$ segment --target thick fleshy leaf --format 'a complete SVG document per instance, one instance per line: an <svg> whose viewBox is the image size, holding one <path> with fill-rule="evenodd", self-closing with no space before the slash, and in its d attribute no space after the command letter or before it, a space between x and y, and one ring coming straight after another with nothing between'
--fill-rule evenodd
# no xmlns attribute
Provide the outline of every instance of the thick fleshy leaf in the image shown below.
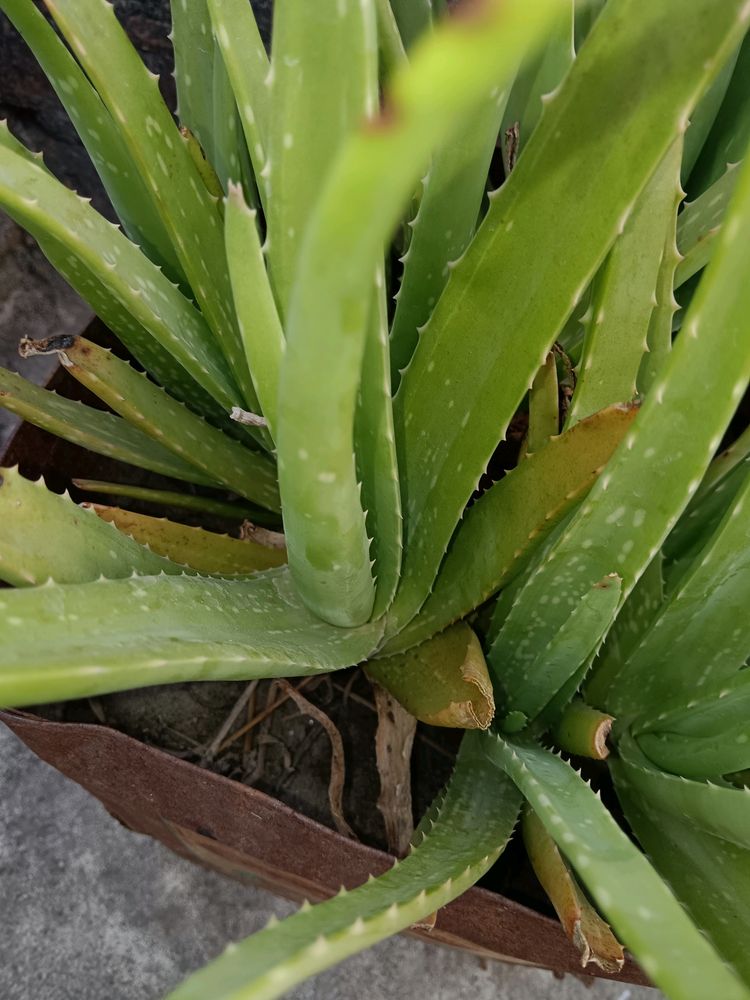
<svg viewBox="0 0 750 1000"><path fill-rule="evenodd" d="M698 0L687 7L679 0L667 0L644 11L639 0L609 1L556 96L548 104L525 153L500 190L467 253L454 270L422 337L397 394L395 412L404 495L405 551L401 585L392 614L408 621L426 598L453 531L492 454L555 339L629 215L644 186L686 124L691 107L747 27L750 11L738 0L717 7L713 0Z"/></svg>
<svg viewBox="0 0 750 1000"><path fill-rule="evenodd" d="M449 19L424 41L412 59L391 81L386 111L351 138L332 167L307 231L289 312L287 350L281 382L279 439L280 478L291 567L304 598L319 614L343 624L367 617L373 608L374 591L365 521L360 502L352 442L356 397L370 316L368 308L371 287L385 244L431 155L493 86L504 83L520 53L540 37L558 0L536 0L532 18L527 2L491 0L469 17ZM325 373L325 379L310 376L314 372Z"/></svg>
<svg viewBox="0 0 750 1000"><path fill-rule="evenodd" d="M196 468L205 476L272 510L280 510L273 462L265 455L247 449L195 415L127 363L108 351L83 338L67 338L32 343L31 350L37 353L57 352L66 370L130 423Z"/></svg>
<svg viewBox="0 0 750 1000"><path fill-rule="evenodd" d="M663 989L672 1000L698 1000L715 994L732 1000L747 1000L748 990L715 952L643 854L628 838L605 807L567 763L538 747L486 736L486 752L512 777L611 925L618 936L632 952L654 984Z"/></svg>
<svg viewBox="0 0 750 1000"><path fill-rule="evenodd" d="M326 672L355 664L375 651L383 629L376 623L350 630L335 628L312 615L302 604L287 569L283 567L243 580L164 576L38 587L3 592L0 598L0 642L4 651L0 668L0 704L13 707L161 684L205 680L247 680L257 677L287 677Z"/></svg>
<svg viewBox="0 0 750 1000"><path fill-rule="evenodd" d="M469 887L492 865L509 839L519 811L520 798L512 784L483 759L471 733L463 741L453 777L435 809L433 823L417 847L388 872L358 888L313 907L305 906L296 914L281 923L274 923L244 942L231 946L222 956L172 992L167 1000L236 1000L272 1000L315 973L427 917ZM486 795L491 782L494 794Z"/></svg>
<svg viewBox="0 0 750 1000"><path fill-rule="evenodd" d="M0 368L0 406L33 424L62 438L96 453L163 475L193 483L208 485L218 485L212 478L118 416L65 398L31 383L18 374Z"/></svg>
<svg viewBox="0 0 750 1000"><path fill-rule="evenodd" d="M103 521L113 524L119 531L155 553L183 566L193 569L202 574L245 575L283 565L287 561L282 536L279 545L263 545L251 538L239 539L195 527L118 508L94 504L89 506Z"/></svg>
<svg viewBox="0 0 750 1000"><path fill-rule="evenodd" d="M490 725L494 712L494 701L491 683L480 644L472 629L464 623L458 623L423 643L403 653L368 661L367 674L384 687L416 718L430 725L469 729L485 729Z"/></svg>
<svg viewBox="0 0 750 1000"><path fill-rule="evenodd" d="M400 650L422 641L473 610L518 576L545 539L587 493L631 426L637 412L637 407L614 406L594 415L553 440L539 452L529 455L492 487L468 510L455 535L439 573L432 593L417 616L384 646L385 653Z"/></svg>

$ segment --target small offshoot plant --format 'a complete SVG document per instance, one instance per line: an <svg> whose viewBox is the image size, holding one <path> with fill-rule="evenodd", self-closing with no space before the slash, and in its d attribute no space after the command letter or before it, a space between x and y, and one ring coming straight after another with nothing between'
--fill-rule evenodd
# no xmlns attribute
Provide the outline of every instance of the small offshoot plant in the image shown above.
<svg viewBox="0 0 750 1000"><path fill-rule="evenodd" d="M87 510L8 469L0 486L0 576L16 588L1 591L0 703L15 707L171 682L309 676L361 663L417 717L449 718L467 666L485 681L485 712L463 714L466 731L450 783L418 828L409 855L385 875L274 925L236 946L174 991L173 1000L271 998L342 958L433 914L488 872L520 821L531 862L584 960L617 969L623 943L673 1000L750 998L750 516L750 431L741 404L750 376L750 168L739 165L750 133L750 5L744 0L471 0L448 7L437 0L277 0L270 57L246 0L174 0L172 14L178 109L176 121L105 0L44 0L55 27L30 0L0 0L43 67L93 160L119 220L115 226L55 178L5 127L0 132L0 202L118 337L138 367L78 336L21 343L22 354L51 352L106 408L71 402L3 370L0 402L21 417L89 449L175 481L163 494L132 488L155 503L203 503L284 531L285 548L221 536L105 506ZM628 826L619 823L569 761L602 758ZM511 429L522 438L517 462L498 472L496 451ZM88 488L127 496L124 482Z"/></svg>

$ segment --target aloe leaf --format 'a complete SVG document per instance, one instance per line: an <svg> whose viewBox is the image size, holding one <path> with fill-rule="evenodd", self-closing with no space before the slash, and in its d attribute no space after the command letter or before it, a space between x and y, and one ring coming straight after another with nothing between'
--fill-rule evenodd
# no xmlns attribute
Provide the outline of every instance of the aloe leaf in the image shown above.
<svg viewBox="0 0 750 1000"><path fill-rule="evenodd" d="M552 738L555 745L567 753L599 760L607 759L609 752L607 741L612 727L613 717L594 708L580 698L574 698L563 710L552 731Z"/></svg>
<svg viewBox="0 0 750 1000"><path fill-rule="evenodd" d="M405 48L409 49L423 34L429 30L432 24L432 9L431 0L389 0Z"/></svg>
<svg viewBox="0 0 750 1000"><path fill-rule="evenodd" d="M361 380L355 417L354 430L357 475L361 485L361 497L366 516L367 533L370 537L376 583L376 595L372 613L373 618L379 618L390 605L398 584L402 553L402 528L400 488L397 464L389 367L387 307L385 297L385 276L381 267L377 272L372 303L370 324L365 345Z"/></svg>
<svg viewBox="0 0 750 1000"><path fill-rule="evenodd" d="M430 831L408 857L379 877L313 907L303 907L298 913L229 948L219 959L197 973L170 994L168 1000L202 1000L209 995L215 1000L272 1000L306 978L428 916L467 889L494 863L510 837L521 803L513 785L482 757L471 733L463 741L453 776ZM491 781L494 795L485 794Z"/></svg>
<svg viewBox="0 0 750 1000"><path fill-rule="evenodd" d="M120 128L120 133L158 208L190 286L243 391L245 402L252 408L255 398L230 306L231 298L218 205L203 184L196 166L159 91L157 79L144 65L117 19L111 5L94 0L44 0L54 20Z"/></svg>
<svg viewBox="0 0 750 1000"><path fill-rule="evenodd" d="M559 434L559 395L556 360L554 352L550 352L535 377L529 392L528 406L529 410L529 423L524 448L526 453L535 453L544 447L551 439Z"/></svg>
<svg viewBox="0 0 750 1000"><path fill-rule="evenodd" d="M487 736L484 750L512 777L547 830L563 852L620 939L630 949L652 981L674 1000L699 1000L712 995L747 1000L748 990L724 964L641 852L633 845L601 802L567 763L538 747Z"/></svg>
<svg viewBox="0 0 750 1000"><path fill-rule="evenodd" d="M403 653L368 661L367 674L382 686L416 718L430 725L469 729L488 729L494 714L494 701L491 683L479 640L467 624L460 622L421 644Z"/></svg>
<svg viewBox="0 0 750 1000"><path fill-rule="evenodd" d="M70 253L70 245L51 237L43 226L30 226L27 219L25 225L37 240L42 251L56 269L89 303L108 328L114 332L132 355L171 393L214 420L223 418L224 412L209 393L200 387L173 355L141 325L96 272L88 266L82 257ZM24 147L9 131L5 123L0 122L0 144L26 158L32 166L43 166L42 160ZM131 295L139 295L141 290L136 286Z"/></svg>
<svg viewBox="0 0 750 1000"><path fill-rule="evenodd" d="M539 0L531 18L527 3L491 1L476 17L454 20L438 27L391 82L388 112L352 137L332 167L308 230L289 314L287 352L281 379L279 444L280 472L290 563L304 599L321 614L342 622L358 620L370 613L373 597L369 550L352 453L352 430L357 390L369 319L367 308L372 280L387 240L430 155L489 89L504 82L511 64L542 31L557 0ZM326 383L310 378L311 371L325 371Z"/></svg>
<svg viewBox="0 0 750 1000"><path fill-rule="evenodd" d="M581 596L560 627L543 648L536 647L522 637L518 637L512 612L489 651L488 658L493 678L505 696L503 728L511 732L517 730L519 714L527 720L534 719L577 670L595 654L615 618L621 597L622 579L614 573L606 576ZM522 589L517 602L523 601L525 593Z"/></svg>
<svg viewBox="0 0 750 1000"><path fill-rule="evenodd" d="M708 736L689 736L667 732L648 732L638 736L637 742L640 749L650 762L663 771L696 781L711 780L717 781L723 776L750 768L750 739L748 735L748 723L746 717L741 721L727 727L719 734Z"/></svg>
<svg viewBox="0 0 750 1000"><path fill-rule="evenodd" d="M672 591L692 565L697 555L708 543L745 483L750 467L750 456L729 456L726 467L719 458L715 459L698 491L664 544L665 558L665 580L668 591ZM711 477L712 473L725 473L704 490L705 479ZM735 457L740 458L732 467L728 467Z"/></svg>
<svg viewBox="0 0 750 1000"><path fill-rule="evenodd" d="M269 61L259 33L251 5L244 0L208 0L208 7L214 32L233 90L255 176L258 180L260 193L265 203L266 191L264 169L267 160L269 90L268 83Z"/></svg>
<svg viewBox="0 0 750 1000"><path fill-rule="evenodd" d="M236 313L245 353L262 413L266 419L272 438L276 436L278 408L278 386L285 345L283 331L267 274L258 231L256 213L248 208L240 186L230 185L226 206L225 238Z"/></svg>
<svg viewBox="0 0 750 1000"><path fill-rule="evenodd" d="M43 235L45 245L50 241L57 259L63 247L74 260L67 269L84 295L91 289L98 304L102 285L122 308L190 373L209 394L228 407L237 403L238 392L222 358L211 342L210 332L195 308L141 251L87 203L55 179L40 165L0 141L0 205L19 223ZM139 329L133 325L130 332L137 336Z"/></svg>
<svg viewBox="0 0 750 1000"><path fill-rule="evenodd" d="M127 235L155 262L165 264L175 278L182 280L180 268L173 248L149 193L140 176L113 120L90 82L57 34L30 0L0 0L0 7L15 26L31 49L69 116L87 151Z"/></svg>
<svg viewBox="0 0 750 1000"><path fill-rule="evenodd" d="M369 656L378 645L383 627L375 623L349 630L332 627L311 614L300 601L287 568L283 567L254 575L249 580L167 576L156 576L5 591L0 599L0 639L4 653L0 669L0 705L19 706L82 697L152 685L205 680L248 680L255 677L298 676L344 668Z"/></svg>
<svg viewBox="0 0 750 1000"><path fill-rule="evenodd" d="M72 479L73 484L83 492L136 499L162 507L167 506L202 512L236 520L248 519L255 524L274 527L279 526L279 517L264 509L239 502L230 501L189 493L135 486L124 483L106 482L84 479Z"/></svg>
<svg viewBox="0 0 750 1000"><path fill-rule="evenodd" d="M628 783L644 800L660 810L680 819L688 817L694 827L750 851L750 795L745 790L704 781L697 781L661 771L646 758L644 751L629 733L623 733L618 741L619 756L628 774Z"/></svg>
<svg viewBox="0 0 750 1000"><path fill-rule="evenodd" d="M408 620L425 599L455 527L489 459L555 339L617 235L647 181L685 125L690 108L746 28L749 15L738 0L718 9L708 0L686 6L677 0L652 6L646 14L637 0L608 2L556 97L549 103L523 157L500 190L463 260L454 270L426 328L396 396L395 413L404 496L405 548L401 587L393 611ZM624 114L623 93L631 96L637 112Z"/></svg>
<svg viewBox="0 0 750 1000"><path fill-rule="evenodd" d="M240 156L240 149L245 142L232 86L217 43L217 49L214 61L213 84L213 107L214 131L212 163L220 182L220 193L226 194L230 183L239 183L242 179L242 170Z"/></svg>
<svg viewBox="0 0 750 1000"><path fill-rule="evenodd" d="M206 0L170 0L171 20L172 24L171 37L175 64L174 73L177 95L177 115L179 122L195 136L208 157L213 159L215 126L213 96L215 54L211 23Z"/></svg>
<svg viewBox="0 0 750 1000"><path fill-rule="evenodd" d="M43 584L49 579L59 583L74 583L95 580L102 576L112 579L129 577L134 574L183 573L183 567L175 565L74 504L67 495L61 496L48 490L42 479L33 482L23 478L16 469L1 469L0 474L0 579L16 587Z"/></svg>
<svg viewBox="0 0 750 1000"><path fill-rule="evenodd" d="M466 249L478 224L480 207L507 97L507 90L499 90L477 110L468 116L459 133L433 156L416 216L411 223L412 231L408 249L403 258L403 274L396 300L396 308L391 331L391 372L394 390L398 387L401 372L408 364L418 340L419 330L428 319L446 283L450 268Z"/></svg>
<svg viewBox="0 0 750 1000"><path fill-rule="evenodd" d="M637 836L653 863L668 882L695 922L726 961L742 975L746 984L750 982L750 963L747 945L747 928L750 923L750 853L728 842L704 833L688 821L680 820L662 811L633 790L628 782L629 772L623 762L615 760L611 765L618 796Z"/></svg>
<svg viewBox="0 0 750 1000"><path fill-rule="evenodd" d="M546 45L542 51L533 55L521 68L509 96L502 122L501 141L506 176L512 171L521 152L526 145L542 115L545 102L554 94L574 61L574 17L575 3L571 0L561 3Z"/></svg>
<svg viewBox="0 0 750 1000"><path fill-rule="evenodd" d="M750 137L750 37L746 36L742 42L731 79L716 118L687 185L689 197L694 199L718 180L725 172L728 164L739 161L746 151Z"/></svg>
<svg viewBox="0 0 750 1000"><path fill-rule="evenodd" d="M286 561L285 549L261 544L251 539L238 539L199 528L114 507L91 505L92 509L100 519L115 526L118 530L158 555L203 574L243 575L283 565Z"/></svg>
<svg viewBox="0 0 750 1000"><path fill-rule="evenodd" d="M34 385L19 375L0 368L0 405L25 420L59 437L99 454L163 475L193 483L216 486L214 480L118 416L72 401Z"/></svg>
<svg viewBox="0 0 750 1000"><path fill-rule="evenodd" d="M274 9L270 96L273 113L269 120L268 159L266 164L268 201L266 250L281 317L286 316L299 254L309 217L329 168L347 136L365 116L373 114L377 106L377 40L374 8L371 3L340 3L336 0L318 0L313 5L305 0L279 0Z"/></svg>
<svg viewBox="0 0 750 1000"><path fill-rule="evenodd" d="M682 168L682 179L686 183L711 130L723 101L734 72L739 53L739 44L736 49L730 53L720 71L691 113L689 127L685 135Z"/></svg>
<svg viewBox="0 0 750 1000"><path fill-rule="evenodd" d="M628 402L637 395L636 379L646 350L650 321L654 310L657 284L664 248L665 234L682 198L679 181L682 146L681 135L672 145L645 188L602 267L594 280L588 321L585 326L582 360L577 369L578 379L567 417L568 424L616 402Z"/></svg>
<svg viewBox="0 0 750 1000"><path fill-rule="evenodd" d="M675 276L681 257L676 240L679 204L675 202L673 213L666 223L666 236L656 284L655 301L648 328L646 342L646 353L641 362L636 381L638 393L644 397L659 376L672 348L673 328L674 317L679 305L674 294Z"/></svg>
<svg viewBox="0 0 750 1000"><path fill-rule="evenodd" d="M734 238L750 214L750 168L742 176L716 256L692 304L663 375L652 388L631 430L547 559L521 592L498 638L498 660L493 653L489 659L517 689L529 666L559 631L580 599L601 579L614 571L623 579L622 598L626 598L694 493L750 378L750 333L744 319L750 306L744 250ZM629 714L642 704L645 692L636 690L631 668L626 671L629 705L619 683L613 703L603 706L617 716L622 705ZM572 676L581 664L572 660L565 666L560 662L557 682L548 674L547 700ZM708 391L715 403L709 415L698 402ZM666 664L648 683L649 688L668 672ZM669 663L675 663L673 647L669 649ZM532 685L522 695L530 699Z"/></svg>
<svg viewBox="0 0 750 1000"><path fill-rule="evenodd" d="M144 375L108 351L80 337L49 342L37 342L35 353L58 353L66 370L130 423L196 468L206 476L247 498L272 510L280 510L274 463L265 455L250 451L192 413L154 384Z"/></svg>
<svg viewBox="0 0 750 1000"><path fill-rule="evenodd" d="M593 415L553 440L542 450L525 458L476 502L467 512L456 533L439 573L432 593L417 616L385 644L383 652L402 650L422 641L467 614L517 577L540 544L586 494L632 424L637 408L616 406Z"/></svg>
<svg viewBox="0 0 750 1000"><path fill-rule="evenodd" d="M378 34L378 43L382 76L388 77L394 70L404 62L406 55L404 46L390 0L375 0L376 19Z"/></svg>
<svg viewBox="0 0 750 1000"><path fill-rule="evenodd" d="M567 936L580 953L582 967L594 963L606 972L614 973L619 971L624 963L624 954L621 946L605 923L583 893L557 847L532 809L526 807L522 814L522 829L525 848L535 873L553 905Z"/></svg>
<svg viewBox="0 0 750 1000"><path fill-rule="evenodd" d="M745 610L750 599L750 522L745 512L750 494L750 474L746 474L744 483L714 534L682 577L651 626L631 653L608 692L606 707L616 715L634 716L654 705L677 690L698 690L709 681L733 675L750 655L750 628L745 625ZM700 608L700 621L695 615Z"/></svg>
<svg viewBox="0 0 750 1000"><path fill-rule="evenodd" d="M732 677L704 685L699 692L694 689L682 690L660 704L658 713L651 711L635 720L632 725L632 730L639 739L646 734L659 731L670 734L700 737L717 736L747 719L750 712L750 671L742 669Z"/></svg>
<svg viewBox="0 0 750 1000"><path fill-rule="evenodd" d="M723 218L734 191L739 174L737 163L727 164L727 170L717 181L695 200L686 204L679 218L677 232L678 248L683 257L677 267L675 274L675 287L678 287L704 267L710 259Z"/></svg>
<svg viewBox="0 0 750 1000"><path fill-rule="evenodd" d="M590 677L586 681L585 694L588 701L595 705L604 705L607 701L607 693L642 637L648 630L660 611L664 598L663 556L659 551L644 571L619 612L617 618L609 632L596 660Z"/></svg>

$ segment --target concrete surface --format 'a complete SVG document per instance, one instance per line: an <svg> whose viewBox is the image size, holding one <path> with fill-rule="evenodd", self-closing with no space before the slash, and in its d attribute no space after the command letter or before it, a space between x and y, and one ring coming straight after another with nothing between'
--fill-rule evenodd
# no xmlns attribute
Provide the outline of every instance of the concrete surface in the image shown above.
<svg viewBox="0 0 750 1000"><path fill-rule="evenodd" d="M294 908L262 891L246 888L180 860L154 841L120 827L93 798L33 756L0 725L0 1000L156 1000L194 969L222 951L226 944L263 927L272 913L282 917ZM434 1000L547 1000L659 1000L654 991L567 977L561 982L545 971L481 962L474 957L404 938L386 942L311 981L291 994L297 1000L387 1000L405 1000L426 995ZM26 375L44 378L45 365L18 361L14 348L21 334L40 336L76 330L89 312L54 274L30 241L8 221L0 218L0 364L21 367Z"/></svg>

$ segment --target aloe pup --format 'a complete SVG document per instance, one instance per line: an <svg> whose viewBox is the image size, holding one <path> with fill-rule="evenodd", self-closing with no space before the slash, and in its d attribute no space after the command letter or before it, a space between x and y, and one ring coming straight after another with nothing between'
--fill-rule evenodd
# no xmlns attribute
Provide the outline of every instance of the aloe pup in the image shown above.
<svg viewBox="0 0 750 1000"><path fill-rule="evenodd" d="M22 343L23 354L52 353L107 409L74 403L0 370L0 403L30 422L123 464L123 483L77 483L89 492L212 511L273 529L243 541L97 503L80 506L7 469L0 480L0 577L14 586L0 597L0 703L13 707L178 681L291 677L332 671L360 663L419 719L467 728L449 785L417 827L409 856L379 879L297 914L235 947L172 992L173 998L270 999L343 957L431 915L489 871L522 816L529 856L583 961L616 970L626 947L673 1000L750 998L750 870L749 719L750 438L742 402L750 377L749 168L742 164L750 120L746 83L750 6L740 0L598 0L480 0L451 6L432 0L277 0L270 55L245 0L174 0L172 15L179 111L172 117L108 4L95 0L44 0L58 33L29 0L0 0L52 82L94 162L120 222L113 226L50 173L41 158L0 127L0 206L35 236L45 254L120 338L133 364L80 337ZM631 829L624 831L576 769L597 758L597 781L616 793ZM138 467L170 478L158 492L131 479Z"/></svg>

